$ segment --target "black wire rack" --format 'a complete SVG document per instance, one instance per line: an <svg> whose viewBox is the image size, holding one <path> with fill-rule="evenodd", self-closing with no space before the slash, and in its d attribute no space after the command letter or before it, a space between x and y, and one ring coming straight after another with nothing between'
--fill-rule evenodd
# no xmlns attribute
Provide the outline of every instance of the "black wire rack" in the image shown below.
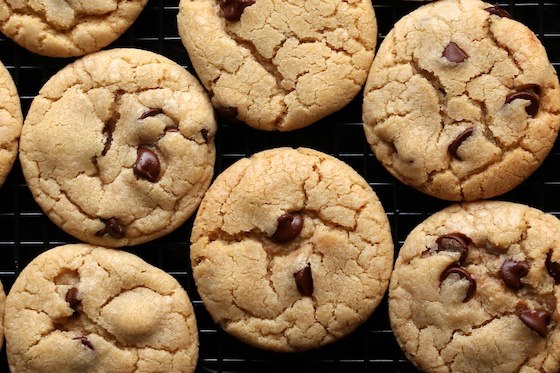
<svg viewBox="0 0 560 373"><path fill-rule="evenodd" d="M126 249L174 276L187 291L193 303L199 328L200 350L197 372L231 373L236 372L418 372L400 351L390 328L386 297L368 321L349 336L331 345L308 352L292 354L279 354L252 348L231 337L214 324L197 294L191 275L189 257L189 240L193 217L181 227L167 236L147 244ZM365 139L361 121L361 93L347 107L307 128L288 133L272 133L253 130L247 126L220 123L216 139L217 155L215 176L239 159L259 151L279 146L310 147L335 156L350 165L366 179L378 195L390 220L395 247L395 256L409 232L429 215L450 204L422 194L396 181L375 159ZM0 277L7 292L21 270L41 252L56 246L77 241L50 222L33 199L23 177L20 165L17 161L0 192ZM150 0L142 13L132 27L110 47L133 47L157 52L177 62L196 75L178 35L176 20L179 0ZM0 34L0 58L14 78L21 98L24 116L41 86L54 74L75 59L57 59L38 56L20 47ZM560 217L560 148L557 142L542 166L520 186L497 199L523 203ZM556 70L560 72L560 1L500 1L500 5L535 32L543 43ZM395 0L374 0L379 32L379 44L397 20L422 4L418 2ZM0 371L9 372L4 348L0 354Z"/></svg>

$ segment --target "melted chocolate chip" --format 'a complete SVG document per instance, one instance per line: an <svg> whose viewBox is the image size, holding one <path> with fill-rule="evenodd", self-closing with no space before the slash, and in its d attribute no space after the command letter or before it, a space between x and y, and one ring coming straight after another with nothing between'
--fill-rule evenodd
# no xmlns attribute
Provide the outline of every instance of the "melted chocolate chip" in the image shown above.
<svg viewBox="0 0 560 373"><path fill-rule="evenodd" d="M460 264L464 263L468 253L468 246L472 241L469 237L459 232L455 232L447 234L441 236L436 239L436 243L438 247L437 251L452 251L460 253L460 257L459 262Z"/></svg>
<svg viewBox="0 0 560 373"><path fill-rule="evenodd" d="M297 288L301 295L306 296L311 296L313 292L313 282L311 268L310 264L308 262L307 266L298 271L294 273L294 277L296 284Z"/></svg>
<svg viewBox="0 0 560 373"><path fill-rule="evenodd" d="M507 95L505 100L505 104L508 104L514 100L519 99L530 101L530 104L525 108L526 112L529 116L534 117L538 113L540 105L540 96L539 98L540 87L537 85L523 85L525 86L518 87L516 92L511 93Z"/></svg>
<svg viewBox="0 0 560 373"><path fill-rule="evenodd" d="M235 107L230 106L226 106L224 107L220 107L216 108L216 111L219 116L223 119L229 122L237 122L238 109Z"/></svg>
<svg viewBox="0 0 560 373"><path fill-rule="evenodd" d="M453 141L448 147L448 153L453 157L459 160L462 160L457 153L458 148L462 145L463 142L473 134L474 130L475 129L471 127L466 129L456 137Z"/></svg>
<svg viewBox="0 0 560 373"><path fill-rule="evenodd" d="M137 158L134 164L133 168L134 172L137 176L145 179L151 182L157 181L159 177L161 168L159 160L156 154L151 150L145 147L139 147L137 150Z"/></svg>
<svg viewBox="0 0 560 373"><path fill-rule="evenodd" d="M209 131L207 129L203 128L200 132L205 142L207 142L209 137Z"/></svg>
<svg viewBox="0 0 560 373"><path fill-rule="evenodd" d="M543 310L531 310L525 309L523 310L518 310L516 313L522 322L529 328L539 334L542 338L546 337L548 331L547 327L551 320L551 313L547 311Z"/></svg>
<svg viewBox="0 0 560 373"><path fill-rule="evenodd" d="M556 284L560 284L560 264L556 262L552 262L551 257L552 259L552 251L549 251L546 258L545 263L546 268L549 275L554 279L555 283Z"/></svg>
<svg viewBox="0 0 560 373"><path fill-rule="evenodd" d="M278 223L275 233L272 236L272 240L280 243L289 241L293 239L298 236L301 231L303 227L303 216L299 213L287 213L282 215L277 219Z"/></svg>
<svg viewBox="0 0 560 373"><path fill-rule="evenodd" d="M97 232L95 235L100 237L108 234L114 238L119 239L125 237L124 228L120 224L117 218L112 217L108 219L101 219L105 225L105 228Z"/></svg>
<svg viewBox="0 0 560 373"><path fill-rule="evenodd" d="M66 302L68 302L71 308L75 311L80 303L82 301L77 298L78 292L77 288L73 287L69 289L68 290L65 297Z"/></svg>
<svg viewBox="0 0 560 373"><path fill-rule="evenodd" d="M522 287L521 278L526 276L529 272L529 265L527 261L518 262L511 259L506 259L503 263L500 269L500 274L505 284L510 288L516 290L520 289Z"/></svg>
<svg viewBox="0 0 560 373"><path fill-rule="evenodd" d="M456 266L454 263L444 270L440 276L440 282L443 282L448 276L452 274L456 274L465 279L469 281L469 286L466 293L463 303L469 301L474 295L476 291L476 282L467 270L463 267Z"/></svg>
<svg viewBox="0 0 560 373"><path fill-rule="evenodd" d="M510 13L496 5L496 6L491 7L484 9L488 12L493 15L496 15L500 17L510 18L511 19L512 17Z"/></svg>
<svg viewBox="0 0 560 373"><path fill-rule="evenodd" d="M78 340L86 347L92 350L95 350L93 345L86 337L82 336L80 337L76 337L72 338L74 340Z"/></svg>
<svg viewBox="0 0 560 373"><path fill-rule="evenodd" d="M444 57L449 61L455 63L460 63L465 61L468 57L468 56L456 43L452 42L450 42L443 52L443 57Z"/></svg>
<svg viewBox="0 0 560 373"><path fill-rule="evenodd" d="M150 108L144 112L139 118L141 120L146 118L149 117L155 116L163 113L163 110L160 108Z"/></svg>
<svg viewBox="0 0 560 373"><path fill-rule="evenodd" d="M255 0L220 0L220 5L224 18L229 21L238 21L240 18L245 8L255 3Z"/></svg>

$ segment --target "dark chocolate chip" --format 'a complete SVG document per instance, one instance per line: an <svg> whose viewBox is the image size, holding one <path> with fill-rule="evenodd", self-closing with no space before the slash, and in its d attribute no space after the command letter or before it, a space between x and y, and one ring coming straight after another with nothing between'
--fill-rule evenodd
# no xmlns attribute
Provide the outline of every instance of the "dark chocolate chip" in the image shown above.
<svg viewBox="0 0 560 373"><path fill-rule="evenodd" d="M150 108L144 112L139 118L141 120L146 118L149 117L155 116L163 113L163 110L160 108Z"/></svg>
<svg viewBox="0 0 560 373"><path fill-rule="evenodd" d="M516 311L516 314L525 325L532 330L539 334L542 338L546 337L548 331L547 327L551 320L551 313L547 311L543 310L533 310L524 309Z"/></svg>
<svg viewBox="0 0 560 373"><path fill-rule="evenodd" d="M546 269L550 276L554 279L555 283L556 284L560 284L560 264L556 262L552 262L551 260L552 256L552 251L549 251L546 258L545 263Z"/></svg>
<svg viewBox="0 0 560 373"><path fill-rule="evenodd" d="M171 126L165 127L164 132L179 132L179 130L178 126L175 125Z"/></svg>
<svg viewBox="0 0 560 373"><path fill-rule="evenodd" d="M529 272L529 265L527 261L518 262L511 259L506 259L503 263L500 269L500 274L505 284L510 288L516 290L520 289L522 287L521 278L526 276Z"/></svg>
<svg viewBox="0 0 560 373"><path fill-rule="evenodd" d="M510 18L511 19L512 18L511 14L502 8L496 5L496 6L491 7L484 9L488 12L493 15L496 15L500 17Z"/></svg>
<svg viewBox="0 0 560 373"><path fill-rule="evenodd" d="M456 63L464 62L468 57L468 56L456 43L452 42L450 42L446 48L444 50L443 55L447 60L451 62Z"/></svg>
<svg viewBox="0 0 560 373"><path fill-rule="evenodd" d="M220 5L224 18L229 21L238 21L240 18L245 8L249 6L254 4L256 2L253 0L220 0Z"/></svg>
<svg viewBox="0 0 560 373"><path fill-rule="evenodd" d="M76 337L72 338L74 340L78 340L86 347L92 350L95 350L93 345L86 337L82 336L80 337Z"/></svg>
<svg viewBox="0 0 560 373"><path fill-rule="evenodd" d="M306 296L311 296L313 293L313 281L311 267L309 262L308 265L295 273L294 272L294 277L296 284L297 288L301 295Z"/></svg>
<svg viewBox="0 0 560 373"><path fill-rule="evenodd" d="M116 125L116 124L120 118L120 115L118 111L115 111L111 117L105 124L102 132L106 139L104 146L104 148L101 154L103 156L105 156L111 146L113 133L115 129Z"/></svg>
<svg viewBox="0 0 560 373"><path fill-rule="evenodd" d="M462 233L458 232L455 232L447 234L441 236L436 239L436 243L438 247L437 251L452 251L460 253L460 257L459 262L460 264L464 263L468 253L468 246L472 241L469 237Z"/></svg>
<svg viewBox="0 0 560 373"><path fill-rule="evenodd" d="M474 132L474 128L471 127L466 129L456 137L453 141L448 147L448 153L453 157L459 160L463 160L458 156L457 151L458 149L466 139L470 137Z"/></svg>
<svg viewBox="0 0 560 373"><path fill-rule="evenodd" d="M209 137L209 131L207 129L203 128L200 132L205 142L207 142Z"/></svg>
<svg viewBox="0 0 560 373"><path fill-rule="evenodd" d="M539 98L540 87L537 85L525 85L521 87L518 87L516 92L511 93L506 96L505 103L508 104L516 99L521 99L526 100L531 102L525 109L528 115L534 117L538 113L540 105L540 96Z"/></svg>
<svg viewBox="0 0 560 373"><path fill-rule="evenodd" d="M454 263L444 270L440 276L440 282L443 282L449 275L453 274L457 274L461 277L469 281L469 287L467 290L463 303L469 301L474 295L476 291L476 282L467 270L463 267L456 266Z"/></svg>
<svg viewBox="0 0 560 373"><path fill-rule="evenodd" d="M81 302L82 301L77 298L78 292L77 288L73 287L69 289L68 290L65 297L66 302L68 302L70 306L75 311Z"/></svg>
<svg viewBox="0 0 560 373"><path fill-rule="evenodd" d="M139 147L137 150L137 158L134 164L133 168L134 172L137 176L145 179L151 182L157 181L159 177L161 168L159 160L157 156L153 151L148 148L144 147Z"/></svg>
<svg viewBox="0 0 560 373"><path fill-rule="evenodd" d="M297 213L287 213L280 216L277 220L278 224L275 232L272 236L272 240L279 242L286 242L291 240L298 236L302 229L304 220L302 214L295 212Z"/></svg>
<svg viewBox="0 0 560 373"><path fill-rule="evenodd" d="M238 109L236 107L228 106L223 106L225 107L220 107L216 108L216 111L218 115L219 116L223 119L229 122L237 122Z"/></svg>
<svg viewBox="0 0 560 373"><path fill-rule="evenodd" d="M101 219L105 225L105 228L97 232L95 235L100 237L108 234L114 238L122 238L125 236L124 229L120 224L117 218L112 217L108 219Z"/></svg>

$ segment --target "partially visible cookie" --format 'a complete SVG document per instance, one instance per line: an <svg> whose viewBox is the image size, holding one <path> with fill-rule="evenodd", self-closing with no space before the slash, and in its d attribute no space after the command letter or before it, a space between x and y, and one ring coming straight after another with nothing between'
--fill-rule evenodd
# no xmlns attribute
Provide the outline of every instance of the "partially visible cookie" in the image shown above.
<svg viewBox="0 0 560 373"><path fill-rule="evenodd" d="M74 0L62 1L44 0L40 1L26 0L0 0L0 31L23 47L35 53L52 57L61 57L78 56L97 51L114 41L131 25L140 13L148 0L90 0L86 1Z"/></svg>
<svg viewBox="0 0 560 373"><path fill-rule="evenodd" d="M56 247L38 256L23 270L12 287L6 301L5 328L8 360L11 372L84 372L165 372L174 373L194 371L198 355L198 338L195 317L187 294L173 277L126 252L81 244Z"/></svg>
<svg viewBox="0 0 560 373"><path fill-rule="evenodd" d="M3 184L12 167L17 155L19 139L23 122L23 118L18 93L10 74L0 61L0 186Z"/></svg>
<svg viewBox="0 0 560 373"><path fill-rule="evenodd" d="M4 316L5 310L6 296L4 290L3 285L0 281L0 348L2 347L4 340Z"/></svg>
<svg viewBox="0 0 560 373"><path fill-rule="evenodd" d="M23 129L20 157L25 178L36 200L51 220L67 232L83 241L112 247L142 243L164 235L178 227L193 213L210 183L215 157L214 138L216 127L212 106L203 89L193 76L171 60L150 52L131 49L115 49L86 56L63 69L47 82L33 101Z"/></svg>
<svg viewBox="0 0 560 373"><path fill-rule="evenodd" d="M504 9L476 0L443 0L424 6L402 18L384 40L372 65L364 93L363 114L365 133L375 155L392 174L403 182L425 193L447 200L475 200L493 197L509 191L528 177L543 161L554 144L560 125L560 91L558 79L544 48L531 30L513 19Z"/></svg>
<svg viewBox="0 0 560 373"><path fill-rule="evenodd" d="M349 334L372 314L384 295L392 269L393 247L389 224L381 204L367 182L350 167L333 157L308 149L279 148L262 152L239 161L219 175L205 196L195 220L191 240L191 260L196 286L207 309L217 323L232 335L256 347L285 352L306 350L330 343Z"/></svg>
<svg viewBox="0 0 560 373"><path fill-rule="evenodd" d="M226 118L240 120L257 129L287 131L307 126L348 104L360 90L365 80L374 55L377 29L375 14L370 0L345 1L341 0L316 1L248 0L182 0L179 5L178 24L180 36L200 79L212 97L212 103Z"/></svg>
<svg viewBox="0 0 560 373"><path fill-rule="evenodd" d="M418 368L427 373L466 373L489 372L497 373L528 372L557 373L560 368L560 317L558 312L560 293L560 221L553 216L523 205L506 202L485 201L451 206L431 216L410 233L399 253L392 276L389 293L389 310L391 323L396 339L407 356Z"/></svg>

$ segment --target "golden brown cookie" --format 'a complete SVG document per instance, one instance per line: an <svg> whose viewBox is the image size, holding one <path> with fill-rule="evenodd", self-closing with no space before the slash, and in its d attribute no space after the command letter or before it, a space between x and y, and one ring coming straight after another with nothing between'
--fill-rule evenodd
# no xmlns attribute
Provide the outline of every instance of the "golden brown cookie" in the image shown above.
<svg viewBox="0 0 560 373"><path fill-rule="evenodd" d="M23 122L23 118L18 93L10 74L0 61L0 186L3 184L12 167L17 155L19 139Z"/></svg>

